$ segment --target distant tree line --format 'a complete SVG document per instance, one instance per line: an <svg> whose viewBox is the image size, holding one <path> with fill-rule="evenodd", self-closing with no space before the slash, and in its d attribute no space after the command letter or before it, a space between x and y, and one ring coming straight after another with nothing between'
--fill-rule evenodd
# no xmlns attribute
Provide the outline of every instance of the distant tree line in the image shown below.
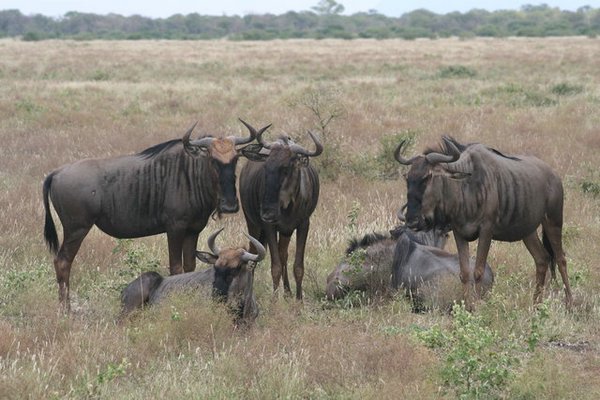
<svg viewBox="0 0 600 400"><path fill-rule="evenodd" d="M585 6L575 11L568 11L543 5L527 5L518 10L489 11L474 9L466 13L454 12L446 14L438 14L422 9L416 10L397 17L388 17L373 10L346 16L341 14L343 5L327 0L310 11L295 12L291 11L281 15L274 14L235 16L208 16L195 13L185 15L177 14L167 18L154 19L136 15L126 17L116 14L100 15L72 11L59 18L54 18L41 15L24 15L18 10L0 10L0 37L20 37L24 40L63 39L129 39L204 39L261 40L303 38L341 38L345 39L364 38L402 38L407 39L448 37L453 36L466 37L481 36L492 37L523 36L536 37L585 35L594 37L600 33L600 8Z"/></svg>

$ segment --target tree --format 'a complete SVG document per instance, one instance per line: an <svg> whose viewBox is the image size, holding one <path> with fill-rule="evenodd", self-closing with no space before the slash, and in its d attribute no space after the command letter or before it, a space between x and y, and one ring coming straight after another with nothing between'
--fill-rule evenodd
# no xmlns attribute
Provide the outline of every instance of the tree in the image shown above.
<svg viewBox="0 0 600 400"><path fill-rule="evenodd" d="M317 6L311 7L317 14L324 15L335 15L340 14L344 12L345 8L342 4L338 3L334 0L320 0Z"/></svg>

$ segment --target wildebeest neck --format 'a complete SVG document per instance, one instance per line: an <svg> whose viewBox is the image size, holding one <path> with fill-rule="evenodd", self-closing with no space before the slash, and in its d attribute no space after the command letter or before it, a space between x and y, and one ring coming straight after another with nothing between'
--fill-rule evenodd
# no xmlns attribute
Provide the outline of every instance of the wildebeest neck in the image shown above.
<svg viewBox="0 0 600 400"><path fill-rule="evenodd" d="M231 163L224 164L216 160L212 160L218 172L218 183L219 187L218 196L218 203L217 208L220 213L236 213L239 209L239 204L237 196L235 183L236 179L235 170L237 162L237 157L230 162Z"/></svg>
<svg viewBox="0 0 600 400"><path fill-rule="evenodd" d="M280 215L280 206L286 207L290 204L286 199L282 199L283 190L291 191L293 184L294 169L293 164L293 155L288 147L274 147L269 157L265 162L265 176L264 191L261 206L261 219L268 223L274 223L278 222ZM279 203L283 200L283 204Z"/></svg>

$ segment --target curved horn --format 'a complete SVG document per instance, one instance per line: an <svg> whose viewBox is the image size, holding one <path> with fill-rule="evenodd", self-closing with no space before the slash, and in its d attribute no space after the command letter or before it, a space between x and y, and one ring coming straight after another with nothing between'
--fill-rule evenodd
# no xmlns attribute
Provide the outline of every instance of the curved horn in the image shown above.
<svg viewBox="0 0 600 400"><path fill-rule="evenodd" d="M236 137L234 136L232 137L236 145L247 144L253 141L257 136L261 134L269 128L270 128L272 124L270 124L262 128L258 131L253 127L249 124L240 118L238 118L240 122L246 126L250 133L250 137L248 138Z"/></svg>
<svg viewBox="0 0 600 400"><path fill-rule="evenodd" d="M262 137L262 135L266 130L266 128L270 127L270 125L260 130L262 131L258 132L257 132L256 136L258 143L264 147L264 148L269 149L271 148L271 143L265 142Z"/></svg>
<svg viewBox="0 0 600 400"><path fill-rule="evenodd" d="M245 235L250 241L256 249L258 254L253 254L245 251L241 258L243 262L251 261L258 262L264 259L265 255L266 255L266 251L263 245L256 239L248 234L244 233Z"/></svg>
<svg viewBox="0 0 600 400"><path fill-rule="evenodd" d="M434 153L430 153L426 155L427 161L432 164L443 163L448 163L457 161L460 157L461 153L458 149L453 142L444 137L443 139L446 152L451 154Z"/></svg>
<svg viewBox="0 0 600 400"><path fill-rule="evenodd" d="M215 246L215 240L218 235L222 232L224 228L221 228L210 235L207 241L208 246L213 255L217 256L221 253L219 248Z"/></svg>
<svg viewBox="0 0 600 400"><path fill-rule="evenodd" d="M191 146L194 146L208 148L214 139L213 137L204 137L200 139L198 139L187 143Z"/></svg>
<svg viewBox="0 0 600 400"><path fill-rule="evenodd" d="M295 144L291 144L290 146L290 150L295 153L311 157L317 156L321 154L323 150L323 146L321 143L311 131L308 131L308 133L315 144L316 148L314 152L310 152L299 145Z"/></svg>
<svg viewBox="0 0 600 400"><path fill-rule="evenodd" d="M400 154L404 145L407 143L407 140L403 140L398 146L395 151L394 154L394 158L401 164L406 165L410 165L420 156L415 156L410 159L405 158Z"/></svg>
<svg viewBox="0 0 600 400"><path fill-rule="evenodd" d="M190 140L190 136L192 132L198 123L200 121L197 121L187 130L182 139L182 142L185 144L189 144Z"/></svg>

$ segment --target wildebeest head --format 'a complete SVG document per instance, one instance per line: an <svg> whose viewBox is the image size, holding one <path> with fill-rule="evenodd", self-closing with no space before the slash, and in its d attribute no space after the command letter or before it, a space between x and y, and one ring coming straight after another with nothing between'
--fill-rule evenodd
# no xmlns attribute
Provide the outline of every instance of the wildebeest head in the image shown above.
<svg viewBox="0 0 600 400"><path fill-rule="evenodd" d="M296 196L298 191L307 190L302 186L303 182L301 178L302 170L308 166L309 158L320 155L324 147L312 132L307 132L317 147L312 152L293 142L291 138L284 136L273 142L269 143L262 138L263 130L257 134L257 139L260 144L247 146L243 151L244 156L254 161L264 162L264 187L261 204L260 215L262 220L267 223L277 223L280 216L280 210L287 209Z"/></svg>
<svg viewBox="0 0 600 400"><path fill-rule="evenodd" d="M190 136L197 123L187 131L182 140L184 148L188 154L194 157L209 157L213 167L213 175L218 186L218 195L217 212L222 213L236 213L239 209L239 204L236 192L235 181L236 180L235 171L238 159L242 151L235 146L247 144L254 140L256 136L268 129L270 125L267 126L258 131L241 119L240 120L248 129L250 133L250 137L244 137L228 136L223 138L205 137L195 140L190 140Z"/></svg>
<svg viewBox="0 0 600 400"><path fill-rule="evenodd" d="M242 248L229 248L221 250L215 245L215 240L223 228L211 234L207 241L210 252L197 251L196 255L199 260L211 265L214 269L213 296L217 301L226 301L234 310L238 319L253 320L258 316L258 309L254 295L253 288L254 271L255 265L265 257L266 251L263 245L257 239L245 234L257 250L257 254L252 254Z"/></svg>
<svg viewBox="0 0 600 400"><path fill-rule="evenodd" d="M405 176L407 185L407 203L399 212L399 217L403 219L402 212L406 208L405 220L408 227L417 230L429 229L434 226L445 227L446 222L437 212L436 206L443 197L443 186L439 178L463 179L470 174L452 168L447 164L456 162L460 157L463 146L458 144L452 138L444 137L440 151L427 150L424 155L418 155L408 159L404 158L401 154L402 149L406 141L402 141L395 151L394 156L397 161L404 165L410 165L410 169Z"/></svg>

